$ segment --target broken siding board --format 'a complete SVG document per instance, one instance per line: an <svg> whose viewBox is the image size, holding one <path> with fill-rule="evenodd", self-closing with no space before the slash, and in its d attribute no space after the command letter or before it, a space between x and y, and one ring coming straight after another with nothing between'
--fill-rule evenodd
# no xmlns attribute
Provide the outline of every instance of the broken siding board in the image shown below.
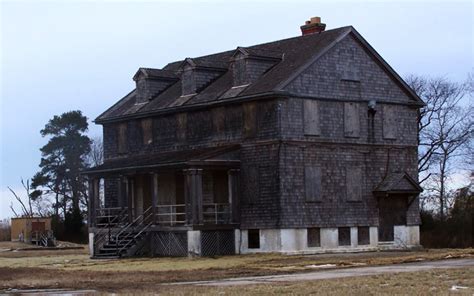
<svg viewBox="0 0 474 296"><path fill-rule="evenodd" d="M304 174L305 176L305 198L306 202L318 202L322 201L321 194L321 168L314 166L306 166Z"/></svg>
<svg viewBox="0 0 474 296"><path fill-rule="evenodd" d="M319 106L318 101L305 99L303 107L304 111L303 117L304 119L304 134L306 135L310 135L319 136L321 133L320 125L320 121Z"/></svg>
<svg viewBox="0 0 474 296"><path fill-rule="evenodd" d="M350 167L346 168L346 200L349 201L361 201L362 183L362 169L359 167Z"/></svg>
<svg viewBox="0 0 474 296"><path fill-rule="evenodd" d="M396 107L394 106L388 105L384 105L383 108L383 137L386 139L396 139L397 137L398 129L396 111Z"/></svg>
<svg viewBox="0 0 474 296"><path fill-rule="evenodd" d="M344 104L344 136L347 137L352 137L356 138L360 136L360 124L359 107L357 103L351 102L347 102L345 103Z"/></svg>

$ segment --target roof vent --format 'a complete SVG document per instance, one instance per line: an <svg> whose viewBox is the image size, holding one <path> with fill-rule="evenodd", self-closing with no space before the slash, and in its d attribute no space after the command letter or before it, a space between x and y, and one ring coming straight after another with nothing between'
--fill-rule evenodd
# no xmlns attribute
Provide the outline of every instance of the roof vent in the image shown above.
<svg viewBox="0 0 474 296"><path fill-rule="evenodd" d="M305 24L300 27L303 36L306 35L310 34L323 32L325 30L326 24L322 23L321 22L321 18L319 17L312 17L310 20L305 22Z"/></svg>

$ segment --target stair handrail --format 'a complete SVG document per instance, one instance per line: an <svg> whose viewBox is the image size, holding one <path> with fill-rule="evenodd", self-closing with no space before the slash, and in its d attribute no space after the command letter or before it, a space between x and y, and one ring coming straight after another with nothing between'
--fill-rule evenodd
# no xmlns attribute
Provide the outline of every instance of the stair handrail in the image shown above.
<svg viewBox="0 0 474 296"><path fill-rule="evenodd" d="M119 246L121 241L120 239L120 235L124 233L129 228L134 224L142 219L143 219L144 225L139 231L133 238L134 239L135 239L141 235L147 228L153 224L153 220L147 223L146 222L149 218L153 216L153 206L151 206L148 208L140 215L134 220L121 230L116 236L116 241L117 247ZM121 252L131 244L132 240L130 240L123 246L119 249L117 251L117 256L120 256Z"/></svg>
<svg viewBox="0 0 474 296"><path fill-rule="evenodd" d="M118 224L125 221L125 218L128 218L127 215L124 215L128 209L129 208L123 208L119 213L113 220L109 221L108 226L107 228L98 228L98 231L96 231L96 235L99 239L94 239L94 246L95 246L94 250L104 241L108 239L110 241L113 235L115 235L115 232L119 231L121 229L118 229L112 230L111 225L111 223L115 223L115 219L119 219Z"/></svg>

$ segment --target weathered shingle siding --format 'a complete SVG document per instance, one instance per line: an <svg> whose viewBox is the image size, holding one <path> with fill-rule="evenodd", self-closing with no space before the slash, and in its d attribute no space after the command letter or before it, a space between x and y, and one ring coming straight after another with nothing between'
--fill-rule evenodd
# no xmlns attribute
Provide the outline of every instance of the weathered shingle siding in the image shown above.
<svg viewBox="0 0 474 296"><path fill-rule="evenodd" d="M279 222L280 205L279 200L279 187L278 183L279 177L278 162L279 148L279 144L256 145L256 143L245 145L241 148L241 190L242 194L241 211L241 229L258 228L273 228L277 226ZM256 177L248 172L252 169L256 169L258 173L257 180L249 180ZM244 188L253 182L257 183L251 188Z"/></svg>
<svg viewBox="0 0 474 296"><path fill-rule="evenodd" d="M416 158L416 149L410 148L402 148L398 149L383 147L355 147L332 144L302 143L285 144L282 150L280 159L281 197L281 227L295 228L306 227L374 226L378 224L378 214L377 201L371 191L381 182L387 170L399 170L407 171L411 176L416 177L416 171L413 167L413 162ZM321 168L322 202L305 202L304 172L305 166L316 166ZM360 168L362 173L361 196L361 201L349 201L346 192L346 169L351 167ZM412 225L419 224L418 204L416 200L409 209L407 217L407 224ZM386 162L387 158L390 160L388 166Z"/></svg>
<svg viewBox="0 0 474 296"><path fill-rule="evenodd" d="M352 100L357 99L382 101L397 102L405 103L411 100L395 82L368 54L350 34L342 40L322 56L312 65L304 71L288 85L285 89L291 92L299 94L331 99ZM347 75L347 72L356 74ZM354 79L352 82L345 79Z"/></svg>
<svg viewBox="0 0 474 296"><path fill-rule="evenodd" d="M184 149L191 149L195 147L203 147L231 143L240 143L243 139L243 106L238 104L200 111L195 111L178 114L171 114L153 118L153 141L149 144L144 144L141 120L131 120L127 122L127 134L128 152L124 154L118 154L118 124L112 124L104 125L104 154L106 159L161 152ZM277 100L256 101L256 134L251 140L260 139L260 140L276 138L278 133L279 104ZM178 116L185 115L184 131L180 129ZM220 120L214 120L213 116L223 116ZM181 134L184 139L177 136ZM223 125L218 127L215 125Z"/></svg>

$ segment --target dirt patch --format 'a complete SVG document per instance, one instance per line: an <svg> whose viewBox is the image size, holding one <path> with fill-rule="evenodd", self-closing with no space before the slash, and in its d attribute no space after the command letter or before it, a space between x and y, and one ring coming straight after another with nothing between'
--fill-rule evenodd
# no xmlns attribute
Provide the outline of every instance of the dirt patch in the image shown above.
<svg viewBox="0 0 474 296"><path fill-rule="evenodd" d="M454 250L430 250L411 252L377 252L350 254L333 254L298 256L288 256L277 254L269 254L230 256L215 258L139 258L116 260L91 260L85 250L53 251L37 251L7 252L16 255L4 257L0 252L0 289L17 288L25 289L38 288L91 289L103 292L139 292L143 290L151 292L166 291L170 289L159 285L163 283L189 281L211 280L235 277L283 274L314 271L315 266L329 265L331 269L349 266L386 265L386 264L455 258L468 258L474 256L474 249Z"/></svg>

